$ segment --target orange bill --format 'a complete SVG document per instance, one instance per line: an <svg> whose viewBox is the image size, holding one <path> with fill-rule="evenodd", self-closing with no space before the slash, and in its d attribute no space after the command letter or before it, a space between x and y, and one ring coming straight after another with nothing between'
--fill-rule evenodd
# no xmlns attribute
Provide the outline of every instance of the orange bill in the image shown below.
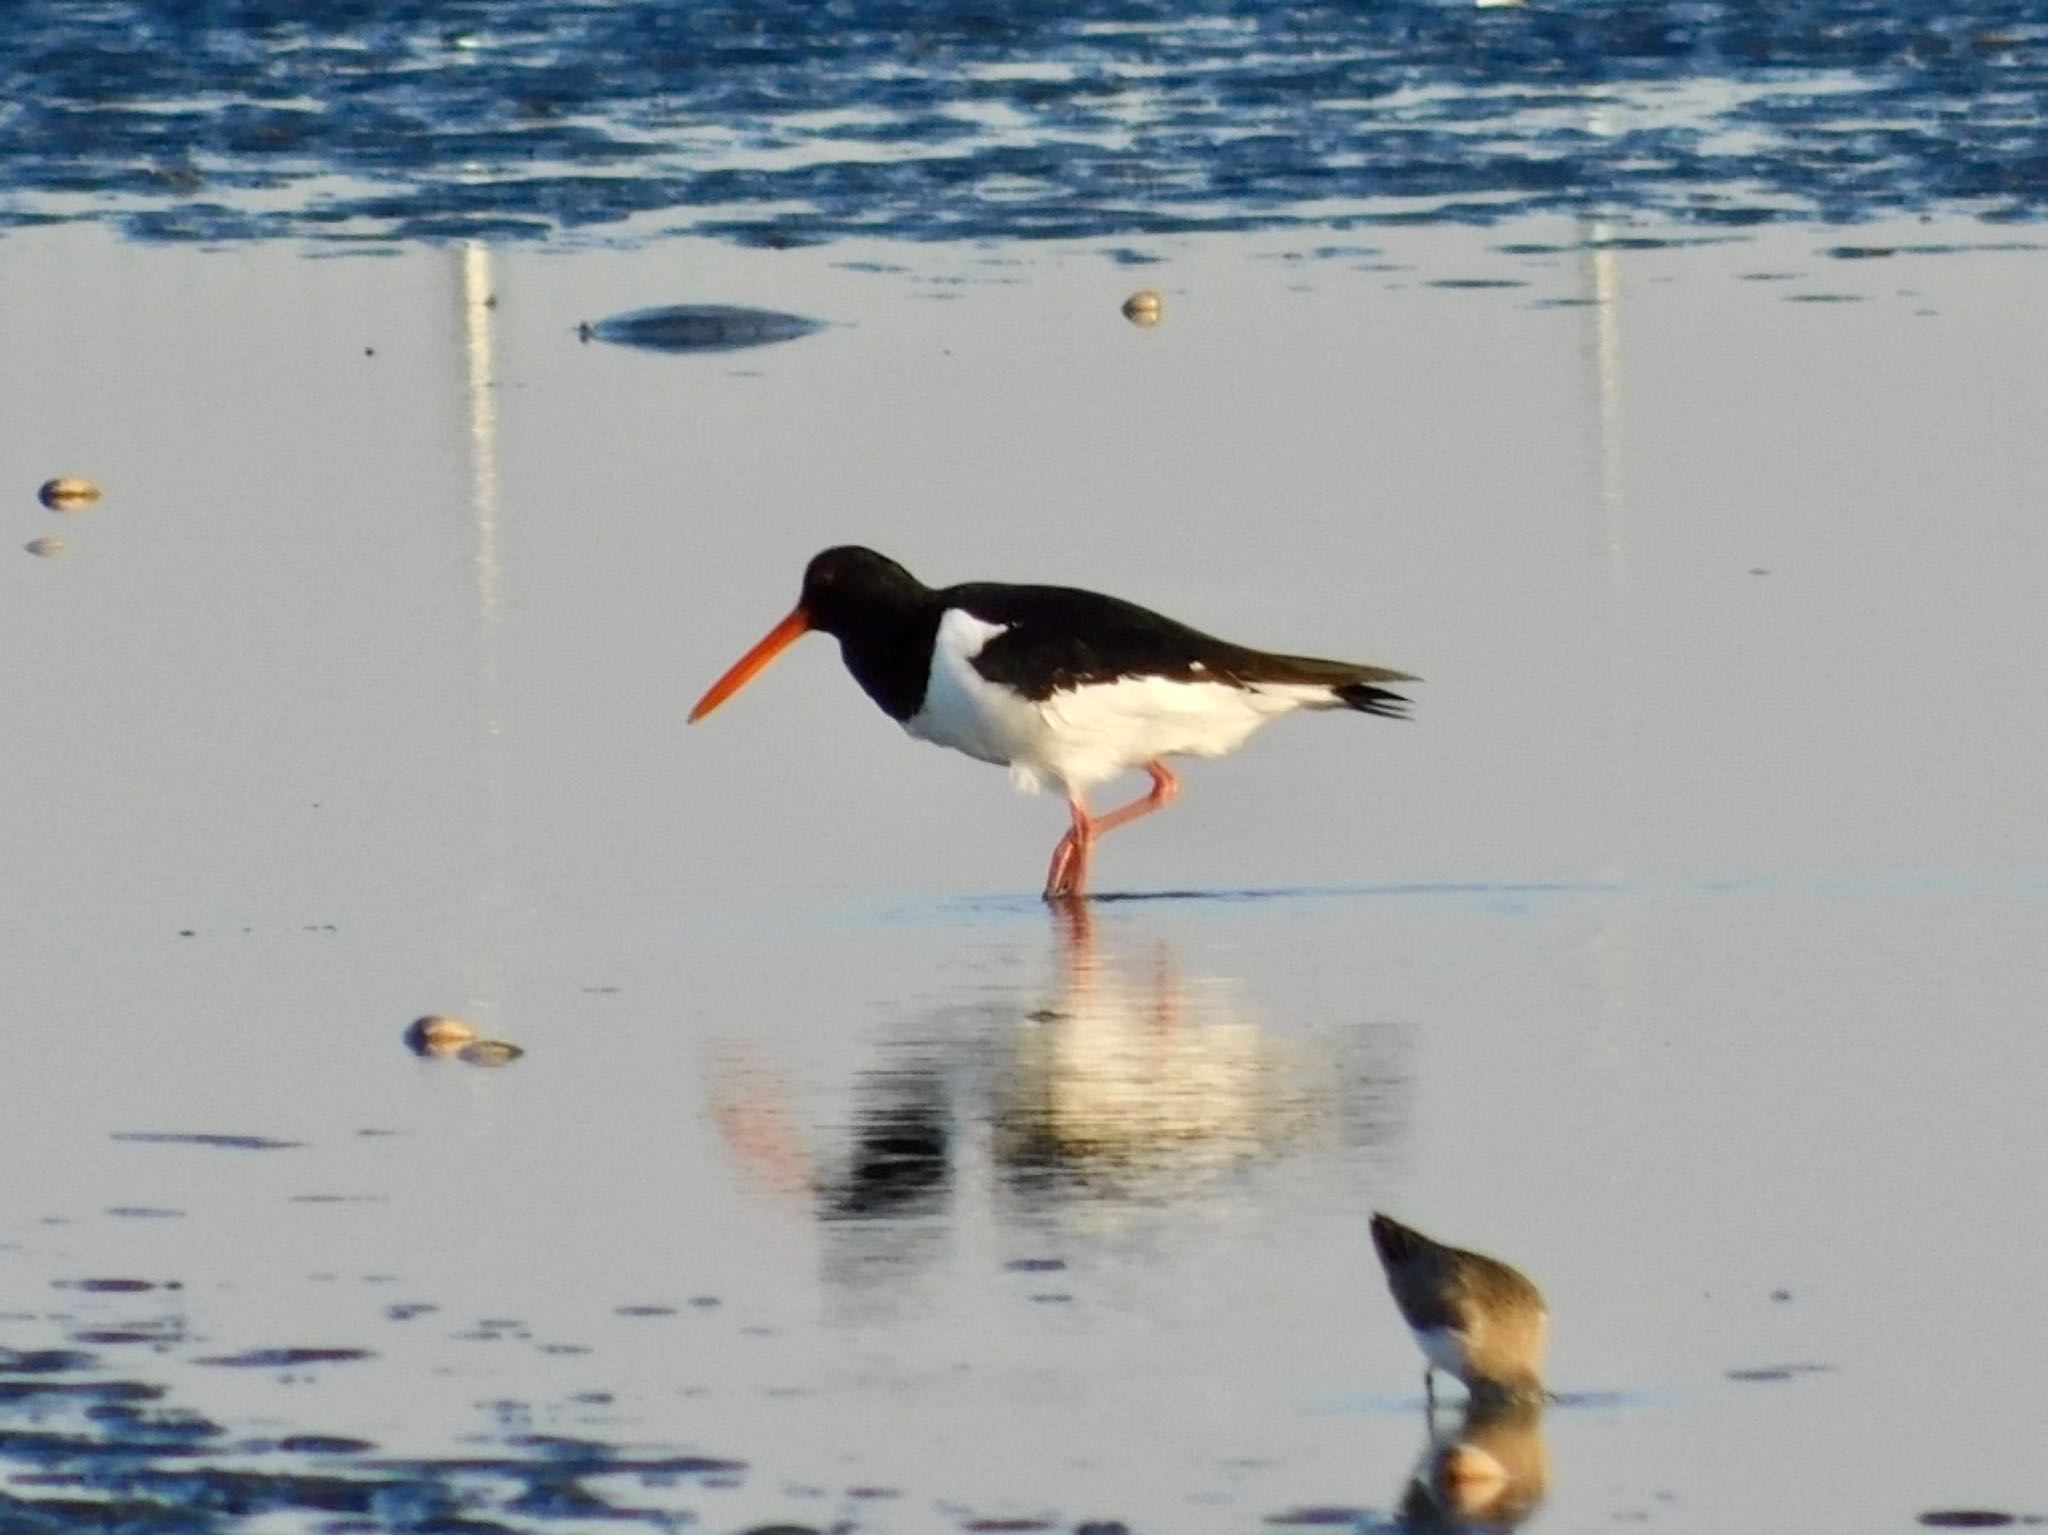
<svg viewBox="0 0 2048 1535"><path fill-rule="evenodd" d="M689 716L689 722L694 723L710 714L763 670L785 649L812 628L809 616L800 604L717 680L696 704Z"/></svg>

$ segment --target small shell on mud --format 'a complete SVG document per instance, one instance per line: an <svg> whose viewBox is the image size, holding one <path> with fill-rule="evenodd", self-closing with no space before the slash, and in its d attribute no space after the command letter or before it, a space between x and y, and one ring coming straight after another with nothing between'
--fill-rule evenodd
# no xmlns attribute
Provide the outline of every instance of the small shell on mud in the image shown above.
<svg viewBox="0 0 2048 1535"><path fill-rule="evenodd" d="M524 1050L519 1046L500 1040L479 1040L462 1047L456 1053L457 1058L468 1064L485 1067L497 1067L507 1065L523 1056Z"/></svg>
<svg viewBox="0 0 2048 1535"><path fill-rule="evenodd" d="M97 502L102 496L101 488L91 480L75 476L58 476L47 481L39 488L38 497L45 506L60 511L78 510Z"/></svg>
<svg viewBox="0 0 2048 1535"><path fill-rule="evenodd" d="M52 558L64 552L67 546L63 539L45 536L31 540L23 546L27 552L41 558Z"/></svg>
<svg viewBox="0 0 2048 1535"><path fill-rule="evenodd" d="M1159 293L1146 289L1133 293L1123 304L1122 313L1132 324L1149 328L1158 324L1163 316L1163 303Z"/></svg>
<svg viewBox="0 0 2048 1535"><path fill-rule="evenodd" d="M443 1015L425 1015L415 1020L406 1031L405 1042L415 1053L443 1057L452 1055L480 1039L476 1027L461 1019Z"/></svg>

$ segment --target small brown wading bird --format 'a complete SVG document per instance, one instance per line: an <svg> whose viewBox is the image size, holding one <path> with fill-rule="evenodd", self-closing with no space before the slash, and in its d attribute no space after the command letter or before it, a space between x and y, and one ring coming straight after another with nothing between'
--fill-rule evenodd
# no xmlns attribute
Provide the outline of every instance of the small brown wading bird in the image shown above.
<svg viewBox="0 0 2048 1535"><path fill-rule="evenodd" d="M1056 785L1067 797L1072 824L1054 851L1043 895L1050 901L1085 897L1094 843L1104 834L1172 803L1180 784L1163 760L1173 756L1218 757L1234 750L1265 722L1302 709L1347 709L1398 719L1408 701L1378 684L1418 679L1382 667L1267 653L1228 643L1120 599L1064 587L973 583L933 589L881 554L851 546L826 550L809 562L797 606L708 690L689 715L692 723L710 714L804 633L815 629L838 638L846 667L866 693L913 736L1010 769L1015 785L1030 792ZM1153 780L1149 794L1101 815L1092 814L1083 798L1088 790L1134 767Z"/></svg>
<svg viewBox="0 0 2048 1535"><path fill-rule="evenodd" d="M1434 1409L1433 1371L1441 1370L1460 1379L1475 1399L1544 1400L1541 1372L1548 1334L1548 1312L1539 1290L1518 1271L1492 1258L1442 1244L1377 1212L1372 1218L1371 1233L1392 1294L1426 1358L1425 1392Z"/></svg>

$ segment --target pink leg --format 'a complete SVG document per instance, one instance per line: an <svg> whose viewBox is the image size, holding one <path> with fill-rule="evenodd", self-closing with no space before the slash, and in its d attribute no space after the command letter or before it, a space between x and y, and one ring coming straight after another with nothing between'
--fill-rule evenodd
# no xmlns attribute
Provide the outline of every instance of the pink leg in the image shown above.
<svg viewBox="0 0 2048 1535"><path fill-rule="evenodd" d="M1155 761L1146 765L1154 786L1145 796L1100 817L1092 817L1079 793L1068 798L1073 825L1055 847L1043 896L1047 901L1084 899L1094 843L1100 836L1171 804L1179 794L1180 782L1162 763Z"/></svg>
<svg viewBox="0 0 2048 1535"><path fill-rule="evenodd" d="M1098 836L1166 807L1175 801L1180 791L1180 781L1162 763L1155 761L1146 765L1146 770L1153 780L1153 788L1139 799L1095 819L1093 825Z"/></svg>
<svg viewBox="0 0 2048 1535"><path fill-rule="evenodd" d="M1055 847L1043 896L1046 901L1077 899L1082 895L1095 831L1095 827L1081 798L1078 794L1069 797L1072 826Z"/></svg>

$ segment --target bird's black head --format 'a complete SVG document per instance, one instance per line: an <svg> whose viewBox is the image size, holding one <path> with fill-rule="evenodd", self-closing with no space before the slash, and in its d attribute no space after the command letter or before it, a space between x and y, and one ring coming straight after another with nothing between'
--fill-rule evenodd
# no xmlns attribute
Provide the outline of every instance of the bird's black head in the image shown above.
<svg viewBox="0 0 2048 1535"><path fill-rule="evenodd" d="M908 719L921 704L940 600L898 564L864 547L842 546L819 553L806 568L801 596L792 611L711 686L689 714L692 723L707 716L753 679L802 635L815 629L838 638L847 665L864 689L896 719Z"/></svg>
<svg viewBox="0 0 2048 1535"><path fill-rule="evenodd" d="M817 554L806 568L799 605L812 628L844 639L850 630L916 611L930 595L930 590L895 561L862 546L838 546Z"/></svg>

